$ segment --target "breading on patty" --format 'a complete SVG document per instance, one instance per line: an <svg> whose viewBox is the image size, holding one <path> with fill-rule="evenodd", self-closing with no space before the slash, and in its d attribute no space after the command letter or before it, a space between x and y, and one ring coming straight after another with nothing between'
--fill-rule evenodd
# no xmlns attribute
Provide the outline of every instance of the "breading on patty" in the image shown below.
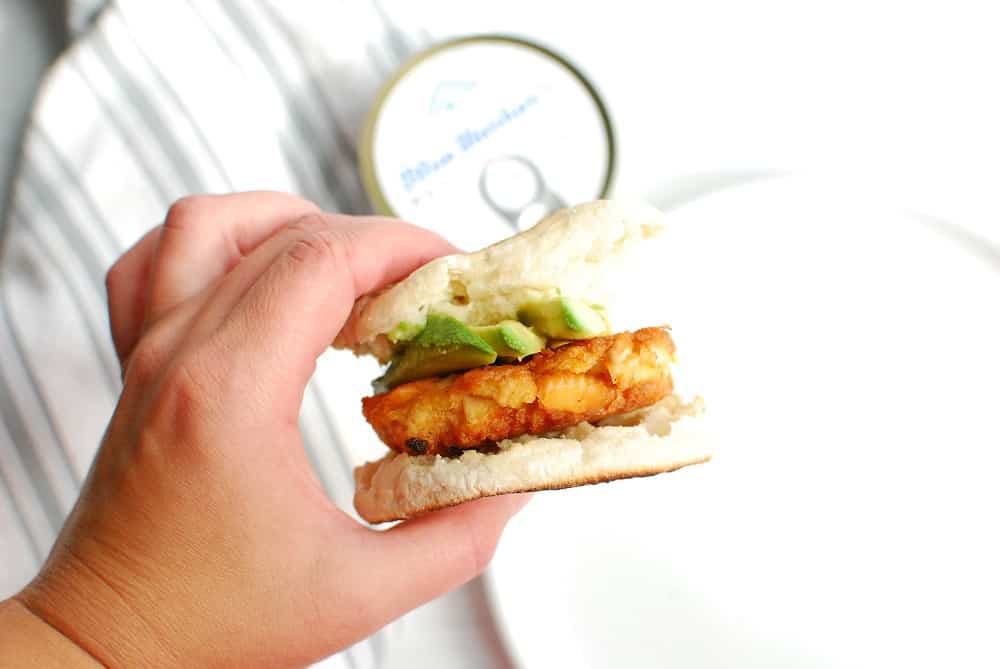
<svg viewBox="0 0 1000 669"><path fill-rule="evenodd" d="M624 413L656 403L673 390L669 368L675 348L666 328L645 328L641 330L568 343L556 349L546 349L522 363L482 367L444 377L424 379L401 385L385 393L362 399L364 416L389 448L414 455L426 454L459 455L464 448L488 450L494 442L526 434L538 435Z"/></svg>

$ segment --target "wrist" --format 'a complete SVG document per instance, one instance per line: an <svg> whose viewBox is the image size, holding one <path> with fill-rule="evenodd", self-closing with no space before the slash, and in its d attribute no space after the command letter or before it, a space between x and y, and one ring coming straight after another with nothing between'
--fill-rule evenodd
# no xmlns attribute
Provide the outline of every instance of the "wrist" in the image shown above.
<svg viewBox="0 0 1000 669"><path fill-rule="evenodd" d="M80 669L89 669L98 668L102 666L97 660L34 613L17 599L0 600L0 667L24 667Z"/></svg>
<svg viewBox="0 0 1000 669"><path fill-rule="evenodd" d="M82 652L97 665L110 668L125 667L158 667L175 666L177 662L136 603L129 600L127 586L99 572L69 551L58 547L37 578L20 593L14 599L25 611Z"/></svg>

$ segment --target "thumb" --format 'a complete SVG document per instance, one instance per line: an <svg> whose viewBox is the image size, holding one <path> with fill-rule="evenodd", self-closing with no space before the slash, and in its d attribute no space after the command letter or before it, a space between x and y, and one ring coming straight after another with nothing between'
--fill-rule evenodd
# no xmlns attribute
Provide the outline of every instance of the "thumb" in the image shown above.
<svg viewBox="0 0 1000 669"><path fill-rule="evenodd" d="M502 532L508 522L531 498L531 494L513 494L481 499L431 513L400 524L384 532L370 532L361 558L367 566L356 587L369 594L365 613L373 631L382 625L472 579L483 572L494 554Z"/></svg>

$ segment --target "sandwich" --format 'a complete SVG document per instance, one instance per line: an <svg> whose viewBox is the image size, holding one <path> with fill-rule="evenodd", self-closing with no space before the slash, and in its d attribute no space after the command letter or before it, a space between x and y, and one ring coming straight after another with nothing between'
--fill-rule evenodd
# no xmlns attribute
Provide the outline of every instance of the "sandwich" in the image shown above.
<svg viewBox="0 0 1000 669"><path fill-rule="evenodd" d="M648 314L653 324L627 331L614 330L616 301L630 286L615 279L629 276L656 292L655 265L637 272L636 262L665 231L661 212L642 203L598 201L558 211L527 230L475 252L435 258L393 286L359 299L333 346L376 357L386 368L362 402L362 413L389 451L382 457L356 468L354 504L359 514L371 524L404 519L421 513L491 495L562 488L671 471L710 459L708 444L683 427L698 421L704 406L700 397L682 398L674 389L675 347L670 328L660 324L660 314Z"/></svg>

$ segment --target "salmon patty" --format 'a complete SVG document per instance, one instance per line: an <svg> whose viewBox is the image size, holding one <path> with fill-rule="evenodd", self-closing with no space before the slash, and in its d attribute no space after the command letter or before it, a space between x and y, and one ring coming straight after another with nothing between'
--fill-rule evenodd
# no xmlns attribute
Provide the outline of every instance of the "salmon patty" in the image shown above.
<svg viewBox="0 0 1000 669"><path fill-rule="evenodd" d="M675 347L666 328L646 328L635 331L568 343L556 349L547 349L520 363L485 366L445 377L417 380L362 400L363 414L382 440L392 449L413 455L438 454L454 457L466 449L491 450L498 441L526 434L538 435L624 413L654 404L673 391L670 367Z"/></svg>

